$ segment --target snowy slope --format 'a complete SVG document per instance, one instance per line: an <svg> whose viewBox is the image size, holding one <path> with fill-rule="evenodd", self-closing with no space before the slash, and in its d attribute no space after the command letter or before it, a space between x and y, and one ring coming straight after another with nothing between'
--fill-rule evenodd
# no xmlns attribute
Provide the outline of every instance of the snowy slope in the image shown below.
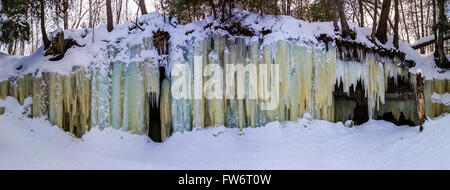
<svg viewBox="0 0 450 190"><path fill-rule="evenodd" d="M450 126L450 114L426 122L424 126L425 130L420 134L417 127L397 126L389 122L372 120L362 125L348 128L341 123L333 123L317 120L300 119L296 122L279 123L273 122L264 127L252 129L248 128L241 132L237 129L219 127L174 134L164 143L155 143L146 136L135 135L109 128L102 131L95 127L79 140L43 119L32 119L22 115L24 108L11 98L0 100L0 106L6 107L6 113L0 117L0 169L450 169Z"/></svg>
<svg viewBox="0 0 450 190"><path fill-rule="evenodd" d="M170 34L170 55L173 60L183 59L183 50L195 47L192 41L197 42L204 37L211 34L245 38L249 42L253 40L262 40L263 44L267 44L282 40L286 40L311 47L324 48L325 44L318 41L317 37L323 34L337 39L341 38L334 30L332 22L310 23L287 16L262 15L235 9L233 18L227 23L223 23L210 17L203 20L183 25L178 25L176 19L172 19L169 23L169 18L164 19L162 15L156 12L141 16L138 21L146 31L136 28L134 23L130 22L115 26L114 30L109 34L106 29L106 24L94 29L78 30L68 30L64 31L66 38L71 37L86 47L75 47L69 50L63 60L56 62L47 61L50 57L43 57L44 52L43 48L38 49L34 54L26 57L8 56L0 56L0 81L6 80L11 77L18 77L28 73L40 73L44 71L63 73L71 73L73 65L86 67L108 61L106 57L106 49L110 46L120 51L115 60L121 60L128 63L132 61L141 61L145 59L158 57L156 51L148 50L136 57L131 56L129 49L137 44L142 44L145 38L150 37L159 29L166 31ZM450 78L450 71L440 72L436 69L431 55L419 55L408 43L400 42L400 51L405 53L405 59L412 60L418 64L409 70L415 74L419 68L427 79L439 78L437 79ZM376 46L369 40L371 28L361 28L349 22L350 28L356 31L356 38L348 41L363 44L369 48ZM223 28L231 23L237 23L251 30L255 36L244 36L237 34L231 34ZM388 42L381 46L386 49L393 49L392 36L388 36ZM171 65L167 65L166 76L170 71ZM264 31L271 31L264 35Z"/></svg>

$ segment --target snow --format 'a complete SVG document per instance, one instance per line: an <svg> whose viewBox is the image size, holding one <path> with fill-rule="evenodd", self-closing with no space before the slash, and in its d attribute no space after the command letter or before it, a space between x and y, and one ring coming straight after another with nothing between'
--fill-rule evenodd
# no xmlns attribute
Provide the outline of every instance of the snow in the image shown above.
<svg viewBox="0 0 450 190"><path fill-rule="evenodd" d="M429 35L421 38L411 45L412 46L414 46L412 47L416 46L426 43L427 43L435 40L434 36L435 38L434 34L431 35ZM448 37L448 35L446 34L444 34L444 38Z"/></svg>
<svg viewBox="0 0 450 190"><path fill-rule="evenodd" d="M418 40L413 44L412 45L412 46L416 46L430 41L434 41L434 34L432 35L426 36L421 38Z"/></svg>
<svg viewBox="0 0 450 190"><path fill-rule="evenodd" d="M364 124L348 128L341 122L335 123L319 120L303 119L285 123L273 122L259 128L246 128L241 133L238 129L221 127L210 128L175 134L167 139L166 143L156 143L144 135L135 135L108 127L102 131L95 127L81 139L77 139L41 118L28 118L22 114L27 106L20 106L12 97L5 100L0 100L0 106L7 108L5 114L0 116L0 169L450 169L450 141L449 114L425 122L424 131L420 133L418 127L398 126L386 121L371 120Z"/></svg>

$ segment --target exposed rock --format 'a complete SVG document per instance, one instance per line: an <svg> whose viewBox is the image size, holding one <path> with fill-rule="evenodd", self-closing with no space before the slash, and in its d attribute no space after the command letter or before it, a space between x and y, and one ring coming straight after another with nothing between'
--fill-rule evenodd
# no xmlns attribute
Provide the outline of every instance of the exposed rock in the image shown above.
<svg viewBox="0 0 450 190"><path fill-rule="evenodd" d="M158 52L159 55L167 55L169 52L169 45L170 35L168 32L160 30L156 31L158 32L153 32L154 36L153 37L153 43Z"/></svg>
<svg viewBox="0 0 450 190"><path fill-rule="evenodd" d="M52 40L51 45L47 50L44 55L46 56L51 55L55 56L49 59L51 61L56 61L61 60L64 56L67 50L74 46L83 47L85 46L83 44L83 46L78 43L78 42L71 38L64 39L64 32L62 31L60 32L58 32Z"/></svg>
<svg viewBox="0 0 450 190"><path fill-rule="evenodd" d="M347 120L344 125L347 127L352 128L354 126L354 122L351 120Z"/></svg>

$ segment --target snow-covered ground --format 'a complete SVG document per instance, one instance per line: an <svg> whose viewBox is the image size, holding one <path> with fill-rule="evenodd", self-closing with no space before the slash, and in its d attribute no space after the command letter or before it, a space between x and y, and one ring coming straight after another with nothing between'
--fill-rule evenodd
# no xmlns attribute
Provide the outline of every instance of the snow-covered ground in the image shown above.
<svg viewBox="0 0 450 190"><path fill-rule="evenodd" d="M25 117L22 113L27 111L12 98L0 101L0 107L6 107L6 113L0 117L0 169L450 169L450 114L425 122L424 131L420 133L418 127L397 126L389 122L372 120L362 125L349 128L340 123L334 123L318 120L299 119L298 121L283 123L273 122L262 128L248 128L241 132L237 129L223 128L210 128L189 132L175 134L163 143L155 143L146 136L136 135L108 128L102 131L95 127L81 139L75 138L43 119Z"/></svg>
<svg viewBox="0 0 450 190"><path fill-rule="evenodd" d="M323 34L336 39L342 39L339 33L335 33L332 22L316 22L310 23L288 16L262 15L235 8L231 22L238 23L254 32L254 36L245 36L231 34L222 28L230 24L221 22L220 19L215 19L211 16L199 21L193 22L185 25L177 24L175 17L169 22L162 14L155 12L139 17L138 22L143 24L139 27L146 29L143 31L137 28L133 22L129 22L119 25L115 25L113 32L108 32L106 24L94 29L78 30L64 30L65 37L74 39L86 47L74 47L68 50L63 59L57 62L47 60L52 56L44 56L44 48L40 47L34 54L27 56L18 56L0 55L0 81L21 77L26 74L33 73L39 76L44 72L54 72L62 74L67 74L73 72L73 66L80 66L86 68L112 61L122 61L129 63L134 61L141 62L147 59L161 59L155 49L145 50L138 55L131 57L131 47L145 43L146 38L153 37L153 33L160 30L170 33L169 48L169 57L176 63L184 63L185 50L196 48L195 43L199 43L204 38L210 35L224 36L229 35L230 38L244 38L246 42L262 40L262 45L270 44L280 41L288 41L303 46L320 49L325 49L325 44L316 38ZM436 67L432 54L428 55L421 55L406 42L400 41L398 50L405 53L405 59L416 62L416 66L409 69L410 73L416 73L420 70L426 80L450 78L450 70L443 70ZM370 40L372 28L360 27L349 21L349 27L356 32L356 38L346 40L372 48L377 46ZM393 43L393 36L388 35L388 40L386 44L376 43L381 47L388 50L395 50ZM109 60L107 50L109 45L120 52L111 60ZM162 63L168 76L172 67L171 63ZM59 29L51 33L50 38L62 30ZM270 34L263 35L263 31L270 31Z"/></svg>

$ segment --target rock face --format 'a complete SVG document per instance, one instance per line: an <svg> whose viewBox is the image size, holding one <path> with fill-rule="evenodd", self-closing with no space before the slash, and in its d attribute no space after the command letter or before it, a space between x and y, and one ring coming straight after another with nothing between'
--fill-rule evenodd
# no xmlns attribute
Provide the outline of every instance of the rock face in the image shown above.
<svg viewBox="0 0 450 190"><path fill-rule="evenodd" d="M160 71L158 59L150 57L141 62L137 61L124 62L115 59L115 50L108 49L104 62L94 64L89 68L73 68L72 74L43 73L41 77L30 73L20 78L0 82L0 98L4 100L8 96L15 97L22 105L25 98L33 97L31 117L45 117L55 125L80 137L92 127L106 128L111 127L135 133L148 135L156 141L162 141L173 133L211 126L222 126L238 128L258 127L272 121L294 121L306 114L310 114L314 118L326 120L333 122L352 120L357 124L366 121L370 118L391 120L398 123L417 124L416 77L405 68L399 67L401 60L363 51L352 51L352 55L357 54L357 60L346 60L341 57L349 53L330 46L325 50L302 46L286 41L264 44L257 40L246 40L242 38L230 38L223 36L209 36L197 41L194 46L183 49L182 60L175 59L165 48L161 53L166 54L169 65L183 64L187 74L166 76ZM450 81L446 80L424 81L425 110L428 117L435 117L449 110L445 105L433 103L430 98L434 92L441 94L450 91ZM130 51L131 57L140 55L143 49L154 48L143 43L119 51ZM196 97L196 92L210 88L226 92L217 96L206 93ZM173 89L177 84L184 89L182 98L175 98ZM279 99L273 109L267 107L275 98ZM270 97L261 96L262 92L269 92ZM212 86L208 86L211 79L217 82ZM144 41L153 42L150 38Z"/></svg>

